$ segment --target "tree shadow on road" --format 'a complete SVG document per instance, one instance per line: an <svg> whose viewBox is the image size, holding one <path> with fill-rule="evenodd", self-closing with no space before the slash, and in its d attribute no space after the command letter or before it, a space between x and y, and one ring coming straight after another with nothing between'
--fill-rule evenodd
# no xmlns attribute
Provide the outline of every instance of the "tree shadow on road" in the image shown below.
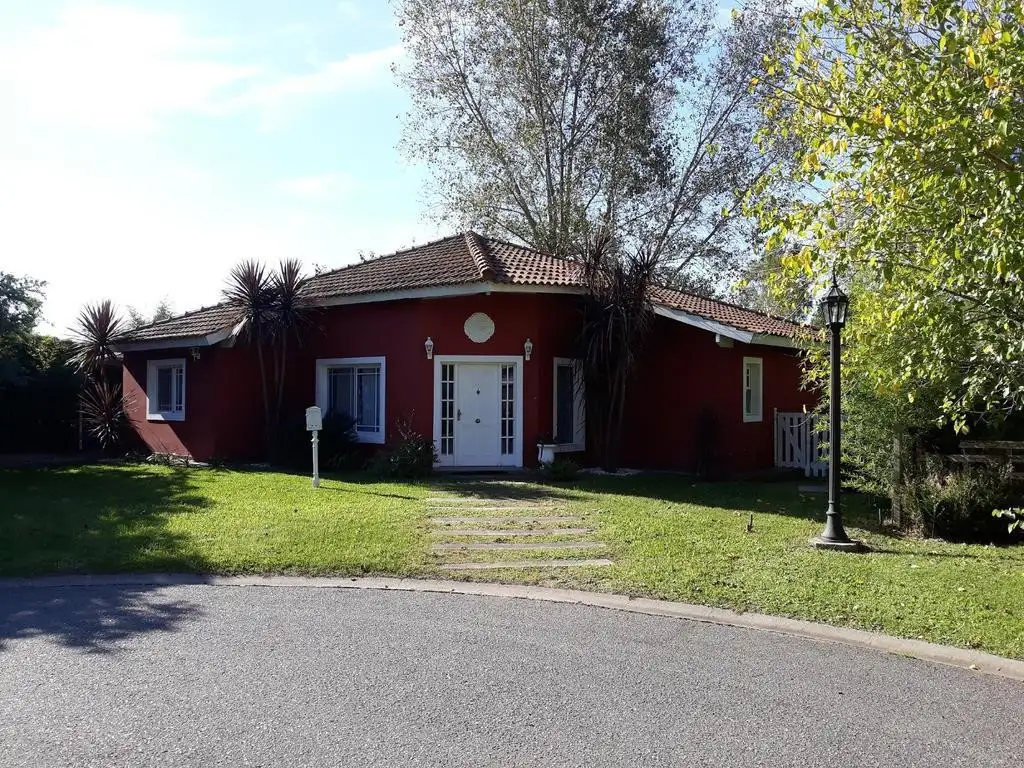
<svg viewBox="0 0 1024 768"><path fill-rule="evenodd" d="M211 503L197 483L195 472L130 465L94 465L26 470L0 470L0 576L30 576L141 571L200 572L210 569L205 558L188 537L172 527L172 517L205 511ZM180 600L170 599L152 587L27 587L10 584L0 587L0 650L12 639L44 635L63 645L104 652L131 635L157 631L171 631L197 614L195 606Z"/></svg>
<svg viewBox="0 0 1024 768"><path fill-rule="evenodd" d="M12 642L25 638L42 637L60 645L93 653L110 653L118 650L122 642L136 635L157 632L173 632L184 622L201 618L202 612L198 606L186 600L175 599L150 586L24 587L7 588L0 597L0 653L9 649Z"/></svg>

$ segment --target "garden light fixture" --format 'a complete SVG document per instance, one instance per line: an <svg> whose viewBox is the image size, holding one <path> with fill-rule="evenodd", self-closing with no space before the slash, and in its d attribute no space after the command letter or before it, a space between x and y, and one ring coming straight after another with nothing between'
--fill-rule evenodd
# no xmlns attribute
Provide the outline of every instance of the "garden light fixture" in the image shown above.
<svg viewBox="0 0 1024 768"><path fill-rule="evenodd" d="M855 552L865 550L862 542L850 539L844 529L841 511L841 358L841 331L847 320L849 298L841 291L834 271L832 285L821 301L821 309L830 333L830 355L831 361L830 384L830 396L829 469L827 521L823 532L811 542L816 548Z"/></svg>

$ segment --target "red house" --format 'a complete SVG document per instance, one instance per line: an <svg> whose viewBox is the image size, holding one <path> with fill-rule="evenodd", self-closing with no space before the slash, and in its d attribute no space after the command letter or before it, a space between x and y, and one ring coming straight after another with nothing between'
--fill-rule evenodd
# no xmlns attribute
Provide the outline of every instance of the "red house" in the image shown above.
<svg viewBox="0 0 1024 768"><path fill-rule="evenodd" d="M520 467L537 464L536 442L543 434L555 437L558 452L584 452L587 448L583 398L572 356L579 321L580 274L576 263L468 232L316 276L308 284L313 302L323 308L315 325L289 359L285 412L296 420L308 404L353 415L360 442L383 445L394 439L396 419L407 418L421 434L433 437L442 467ZM659 287L654 296L656 325L626 409L623 466L692 471L709 450L720 472L745 472L770 467L773 461L773 410L799 410L814 397L801 390L797 339L802 327L737 306ZM134 429L152 452L185 455L198 460L258 457L263 441L263 405L255 350L236 339L237 317L232 307L220 304L138 329L123 343L125 392Z"/></svg>

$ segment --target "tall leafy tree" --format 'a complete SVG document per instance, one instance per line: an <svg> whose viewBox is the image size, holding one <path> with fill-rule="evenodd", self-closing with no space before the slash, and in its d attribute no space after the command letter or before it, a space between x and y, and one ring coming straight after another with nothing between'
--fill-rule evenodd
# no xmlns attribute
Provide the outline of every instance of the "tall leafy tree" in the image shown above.
<svg viewBox="0 0 1024 768"><path fill-rule="evenodd" d="M770 119L786 110L787 129L800 144L796 179L814 187L815 193L790 205L756 205L774 246L784 250L782 282L798 277L822 280L836 263L855 289L855 310L849 331L851 374L878 393L891 393L912 402L920 392L937 393L941 412L963 429L974 411L993 413L1019 410L1024 401L1024 206L1022 200L1024 145L1024 12L1020 3L1001 0L822 0L801 18L792 46L777 51L766 75L773 89L766 108Z"/></svg>
<svg viewBox="0 0 1024 768"><path fill-rule="evenodd" d="M147 315L133 306L128 306L126 311L127 313L126 328L130 330L169 319L175 315L168 299L162 298L157 304L151 314Z"/></svg>
<svg viewBox="0 0 1024 768"><path fill-rule="evenodd" d="M783 32L783 15L763 11L780 5L764 0L724 30L712 24L716 7L704 0L394 0L409 57L399 73L413 100L404 143L413 157L427 162L433 172L433 189L447 217L561 256L575 253L589 236L604 228L630 248L642 247L660 266L662 279L720 284L723 273L741 259L744 219L737 215L739 194L749 189L778 155L776 145L755 146L750 137L761 119L750 84L772 40Z"/></svg>
<svg viewBox="0 0 1024 768"><path fill-rule="evenodd" d="M0 272L0 451L64 451L74 446L74 424L78 410L80 382L69 362L71 343L34 331L41 317L44 282Z"/></svg>
<svg viewBox="0 0 1024 768"><path fill-rule="evenodd" d="M30 365L32 332L41 317L44 282L0 271L0 385L22 382Z"/></svg>

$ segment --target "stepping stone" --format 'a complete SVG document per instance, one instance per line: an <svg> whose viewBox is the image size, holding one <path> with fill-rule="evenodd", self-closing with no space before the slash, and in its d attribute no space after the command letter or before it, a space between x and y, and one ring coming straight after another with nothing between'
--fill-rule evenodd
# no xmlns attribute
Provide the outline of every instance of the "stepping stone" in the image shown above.
<svg viewBox="0 0 1024 768"><path fill-rule="evenodd" d="M614 565L613 560L603 559L550 560L511 561L498 563L476 563L444 564L439 566L441 570L451 571L468 570L522 569L539 568L593 567L604 567Z"/></svg>
<svg viewBox="0 0 1024 768"><path fill-rule="evenodd" d="M444 531L447 535L456 536L480 536L495 537L520 536L580 535L585 535L593 533L593 529L573 528L565 528L563 529L458 529Z"/></svg>
<svg viewBox="0 0 1024 768"><path fill-rule="evenodd" d="M821 484L808 484L804 485L798 485L798 493L817 494L825 494L829 491L827 485Z"/></svg>
<svg viewBox="0 0 1024 768"><path fill-rule="evenodd" d="M464 507L471 508L481 506L519 506L539 508L554 506L550 504L541 504L528 501L513 499L480 499L464 500L442 499L427 499L426 502L429 506L439 506Z"/></svg>
<svg viewBox="0 0 1024 768"><path fill-rule="evenodd" d="M430 522L437 525L461 525L468 524L501 525L511 523L531 523L546 524L576 522L580 522L582 518L578 516L505 516L495 517L440 517L430 518Z"/></svg>
<svg viewBox="0 0 1024 768"><path fill-rule="evenodd" d="M493 512L498 511L516 511L520 512L534 508L528 505L506 506L432 506L430 509L440 511L468 511L468 510Z"/></svg>
<svg viewBox="0 0 1024 768"><path fill-rule="evenodd" d="M587 541L580 542L553 542L511 543L475 542L438 544L433 547L434 552L449 551L474 550L482 551L509 550L526 551L530 550L551 549L565 550L574 549L597 549L605 547L603 543Z"/></svg>

